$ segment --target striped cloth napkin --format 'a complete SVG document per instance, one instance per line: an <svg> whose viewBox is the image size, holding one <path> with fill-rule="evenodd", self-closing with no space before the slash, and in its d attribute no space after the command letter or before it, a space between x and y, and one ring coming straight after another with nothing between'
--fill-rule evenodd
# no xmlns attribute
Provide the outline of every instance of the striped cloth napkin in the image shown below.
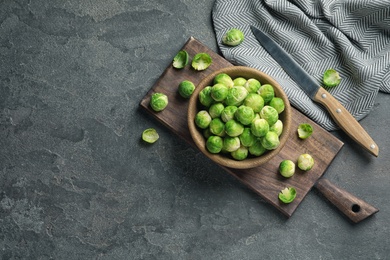
<svg viewBox="0 0 390 260"><path fill-rule="evenodd" d="M216 0L212 12L212 17L218 45L224 57L233 64L252 67L260 70L272 76L284 89L292 105L327 130L331 131L338 128L329 115L321 105L314 103L284 71L260 45L251 32L250 25L254 26L266 33L277 42L321 85L323 73L326 69L333 68L337 70L342 78L340 85L326 89L343 104L358 121L368 115L374 104L378 91L390 93L390 0L376 0L366 1L346 0L342 1L326 0L309 1L305 0ZM232 28L237 28L243 31L245 35L245 41L236 47L229 47L222 44L221 40L226 31Z"/></svg>

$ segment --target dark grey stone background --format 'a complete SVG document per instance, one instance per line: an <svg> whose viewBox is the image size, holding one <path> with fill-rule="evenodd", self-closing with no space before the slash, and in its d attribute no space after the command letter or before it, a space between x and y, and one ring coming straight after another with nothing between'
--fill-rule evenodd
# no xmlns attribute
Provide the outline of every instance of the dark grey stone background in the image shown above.
<svg viewBox="0 0 390 260"><path fill-rule="evenodd" d="M390 174L389 169L389 95L379 93L373 111L361 123L380 145L380 156L375 158L363 151L343 133L334 132L346 144L325 174L328 179L362 198L381 210L376 215L356 225L352 224L315 190L309 193L292 218L288 219L263 200L196 151L139 108L139 102L170 63L173 57L191 35L218 52L211 19L213 1L170 0L98 0L90 1L68 0L0 0L0 259L291 259L389 259ZM157 128L160 140L152 145L145 145L140 139L142 131L149 127Z"/></svg>

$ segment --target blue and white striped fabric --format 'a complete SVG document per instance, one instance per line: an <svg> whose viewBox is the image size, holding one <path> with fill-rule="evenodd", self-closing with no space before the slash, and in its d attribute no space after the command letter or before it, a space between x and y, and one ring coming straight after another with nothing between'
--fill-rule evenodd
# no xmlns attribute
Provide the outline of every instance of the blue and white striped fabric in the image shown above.
<svg viewBox="0 0 390 260"><path fill-rule="evenodd" d="M262 71L275 78L284 89L287 94L292 105L323 127L328 130L334 130L338 128L324 109L318 104L311 101L299 87L284 71L261 46L251 32L250 25L255 26L266 33L277 42L310 74L321 84L323 74L326 69L333 68L339 72L342 78L341 85L327 90L333 95L346 107L358 121L367 115L373 107L378 91L390 93L390 0L373 0L369 1L353 0L336 1L328 0L216 0L212 14L215 32L219 47L224 57L233 64L253 67ZM221 44L222 37L230 28L237 28L243 31L245 35L245 41L237 47L229 47Z"/></svg>

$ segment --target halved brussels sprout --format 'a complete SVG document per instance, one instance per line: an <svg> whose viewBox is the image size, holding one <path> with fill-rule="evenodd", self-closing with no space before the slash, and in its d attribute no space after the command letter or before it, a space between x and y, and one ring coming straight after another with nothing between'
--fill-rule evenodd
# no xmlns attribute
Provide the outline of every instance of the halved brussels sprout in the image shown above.
<svg viewBox="0 0 390 260"><path fill-rule="evenodd" d="M189 56L186 50L180 50L175 56L173 60L172 64L174 68L181 69L183 68L188 64Z"/></svg>
<svg viewBox="0 0 390 260"><path fill-rule="evenodd" d="M298 127L297 131L298 133L298 137L302 139L305 139L311 136L313 132L313 127L308 123L301 123Z"/></svg>
<svg viewBox="0 0 390 260"><path fill-rule="evenodd" d="M147 128L149 129L145 129L142 134L142 140L143 140L148 143L152 143L156 142L159 138L159 136L157 132L154 128Z"/></svg>
<svg viewBox="0 0 390 260"><path fill-rule="evenodd" d="M224 35L221 42L225 45L234 46L236 46L240 44L244 41L244 34L241 30L235 28L228 30Z"/></svg>
<svg viewBox="0 0 390 260"><path fill-rule="evenodd" d="M188 80L184 80L179 84L178 91L180 95L184 98L189 98L193 93L195 89L195 85L190 81Z"/></svg>
<svg viewBox="0 0 390 260"><path fill-rule="evenodd" d="M157 112L164 110L168 104L168 98L165 94L161 93L153 93L150 100L150 105L153 110Z"/></svg>
<svg viewBox="0 0 390 260"><path fill-rule="evenodd" d="M326 87L334 87L340 84L341 80L341 78L338 72L334 69L329 69L325 71L323 77L323 82Z"/></svg>
<svg viewBox="0 0 390 260"><path fill-rule="evenodd" d="M292 187L286 187L285 189L281 190L278 196L279 199L284 203L291 203L296 197L296 189Z"/></svg>
<svg viewBox="0 0 390 260"><path fill-rule="evenodd" d="M212 59L210 55L206 53L198 53L193 57L192 62L192 66L194 69L199 71L207 69L212 63Z"/></svg>

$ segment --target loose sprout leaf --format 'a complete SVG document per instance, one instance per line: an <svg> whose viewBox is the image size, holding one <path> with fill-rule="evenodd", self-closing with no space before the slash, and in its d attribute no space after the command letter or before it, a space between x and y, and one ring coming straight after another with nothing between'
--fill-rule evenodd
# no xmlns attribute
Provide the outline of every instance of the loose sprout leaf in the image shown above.
<svg viewBox="0 0 390 260"><path fill-rule="evenodd" d="M147 128L149 129L145 129L142 134L142 138L145 142L149 143L153 143L157 141L159 138L159 136L157 132L154 128Z"/></svg>
<svg viewBox="0 0 390 260"><path fill-rule="evenodd" d="M297 130L299 138L304 139L305 139L311 136L313 132L313 128L310 124L306 123L303 123L299 125Z"/></svg>
<svg viewBox="0 0 390 260"><path fill-rule="evenodd" d="M285 189L281 190L278 196L280 200L284 203L290 203L295 199L296 195L296 189L293 187L286 187Z"/></svg>
<svg viewBox="0 0 390 260"><path fill-rule="evenodd" d="M172 64L174 68L181 69L185 67L188 63L189 57L188 53L184 50L180 50L176 55L173 60L173 62Z"/></svg>
<svg viewBox="0 0 390 260"><path fill-rule="evenodd" d="M334 87L340 84L341 80L341 78L338 72L334 69L329 69L325 71L323 77L323 82L326 87Z"/></svg>
<svg viewBox="0 0 390 260"><path fill-rule="evenodd" d="M212 59L209 54L205 53L197 53L194 57L192 61L192 66L194 69L199 71L207 69L212 63Z"/></svg>

